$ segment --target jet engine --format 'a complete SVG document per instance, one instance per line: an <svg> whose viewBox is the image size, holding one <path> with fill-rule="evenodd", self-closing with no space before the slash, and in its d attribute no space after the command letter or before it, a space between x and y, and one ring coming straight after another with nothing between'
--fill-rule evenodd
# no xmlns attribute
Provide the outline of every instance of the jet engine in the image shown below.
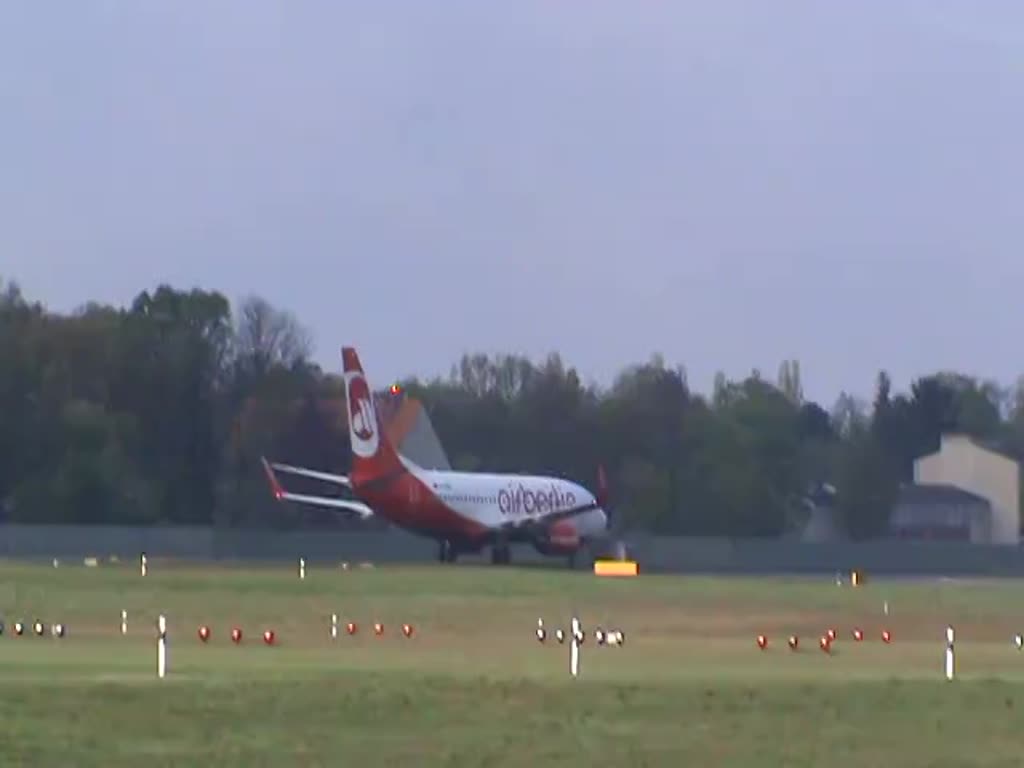
<svg viewBox="0 0 1024 768"><path fill-rule="evenodd" d="M563 520L555 523L548 529L545 536L539 537L534 541L534 545L539 553L546 556L563 555L569 555L577 551L582 544L576 527L568 520Z"/></svg>

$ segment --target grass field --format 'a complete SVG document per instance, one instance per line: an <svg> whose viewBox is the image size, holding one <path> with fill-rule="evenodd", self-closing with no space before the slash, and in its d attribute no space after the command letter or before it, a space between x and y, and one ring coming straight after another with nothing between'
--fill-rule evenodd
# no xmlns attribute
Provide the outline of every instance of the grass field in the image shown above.
<svg viewBox="0 0 1024 768"><path fill-rule="evenodd" d="M829 579L739 579L660 576L606 580L575 571L460 566L353 570L311 565L303 582L292 568L198 567L152 562L144 579L133 565L61 566L0 565L0 613L6 625L0 644L0 764L83 766L543 765L788 766L1024 766L1024 659L1010 639L1024 628L1024 584L1016 582L886 582L869 580L863 588L838 587ZM584 646L579 679L568 676L568 647L533 639L537 618L564 628L575 611L588 630L598 625L626 632L623 648ZM169 678L156 681L154 623L159 612L169 616ZM13 623L65 622L67 638L13 637ZM958 679L950 685L942 676L946 624L956 626ZM330 613L359 624L358 635L329 639ZM816 639L831 626L839 633L830 656L819 651ZM200 644L195 631L202 623L214 630L210 643ZM279 642L272 648L260 642L263 628L273 628ZM229 632L237 624L246 634L240 646L231 643ZM802 640L797 654L785 647L791 632ZM120 635L120 610L128 610L128 635ZM755 647L759 632L770 637L767 652ZM403 621L416 627L411 640L399 632ZM866 633L861 644L849 636L856 625ZM374 637L373 622L385 623L385 635ZM880 642L882 629L892 632L892 644Z"/></svg>

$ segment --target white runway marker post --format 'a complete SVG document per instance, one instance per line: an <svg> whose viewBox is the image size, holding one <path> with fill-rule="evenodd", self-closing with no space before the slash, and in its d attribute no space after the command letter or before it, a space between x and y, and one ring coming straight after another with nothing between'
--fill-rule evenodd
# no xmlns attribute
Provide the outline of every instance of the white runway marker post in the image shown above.
<svg viewBox="0 0 1024 768"><path fill-rule="evenodd" d="M121 634L126 636L127 632L127 611L122 609L121 614Z"/></svg>
<svg viewBox="0 0 1024 768"><path fill-rule="evenodd" d="M577 617L573 617L571 627L572 636L570 650L570 672L573 678L577 677L579 672L580 652L580 648L583 638L579 620Z"/></svg>
<svg viewBox="0 0 1024 768"><path fill-rule="evenodd" d="M305 559L300 557L299 562L299 576L300 580L305 580Z"/></svg>
<svg viewBox="0 0 1024 768"><path fill-rule="evenodd" d="M946 630L946 642L945 665L945 671L946 679L950 681L954 679L955 662L954 653L954 630L952 626L948 626Z"/></svg>
<svg viewBox="0 0 1024 768"><path fill-rule="evenodd" d="M147 562L147 555L143 552L140 556L140 571L142 576L146 576L148 571Z"/></svg>
<svg viewBox="0 0 1024 768"><path fill-rule="evenodd" d="M338 618L336 613L331 615L331 628L330 632L332 640L336 640L337 636L337 622Z"/></svg>
<svg viewBox="0 0 1024 768"><path fill-rule="evenodd" d="M159 679L163 679L166 675L167 651L167 632L166 617L160 614L157 624L157 675Z"/></svg>

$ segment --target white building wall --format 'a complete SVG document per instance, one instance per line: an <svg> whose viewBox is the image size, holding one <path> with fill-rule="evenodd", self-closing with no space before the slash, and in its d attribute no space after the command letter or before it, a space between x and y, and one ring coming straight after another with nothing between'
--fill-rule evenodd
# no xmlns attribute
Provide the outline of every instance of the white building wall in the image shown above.
<svg viewBox="0 0 1024 768"><path fill-rule="evenodd" d="M940 450L917 460L914 467L915 483L941 483L953 485L987 499L992 506L992 541L999 544L1018 544L1020 539L1020 511L1019 466L1015 461L978 445L967 437L958 435L944 435Z"/></svg>

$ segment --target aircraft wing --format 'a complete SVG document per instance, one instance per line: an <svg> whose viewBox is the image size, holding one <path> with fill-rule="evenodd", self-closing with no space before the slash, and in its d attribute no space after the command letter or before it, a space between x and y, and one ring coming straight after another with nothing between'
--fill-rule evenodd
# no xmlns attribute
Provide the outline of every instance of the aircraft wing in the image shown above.
<svg viewBox="0 0 1024 768"><path fill-rule="evenodd" d="M297 494L286 491L279 482L275 474L274 469L324 480L332 481L349 486L347 477L325 473L298 467L267 462L266 458L260 458L273 493L276 499L344 510L355 513L365 518L373 515L372 509L367 505L358 501L303 494Z"/></svg>
<svg viewBox="0 0 1024 768"><path fill-rule="evenodd" d="M526 517L504 523L499 530L514 532L533 531L539 532L562 520L571 518L599 508L598 502L593 502L556 512L540 517Z"/></svg>

